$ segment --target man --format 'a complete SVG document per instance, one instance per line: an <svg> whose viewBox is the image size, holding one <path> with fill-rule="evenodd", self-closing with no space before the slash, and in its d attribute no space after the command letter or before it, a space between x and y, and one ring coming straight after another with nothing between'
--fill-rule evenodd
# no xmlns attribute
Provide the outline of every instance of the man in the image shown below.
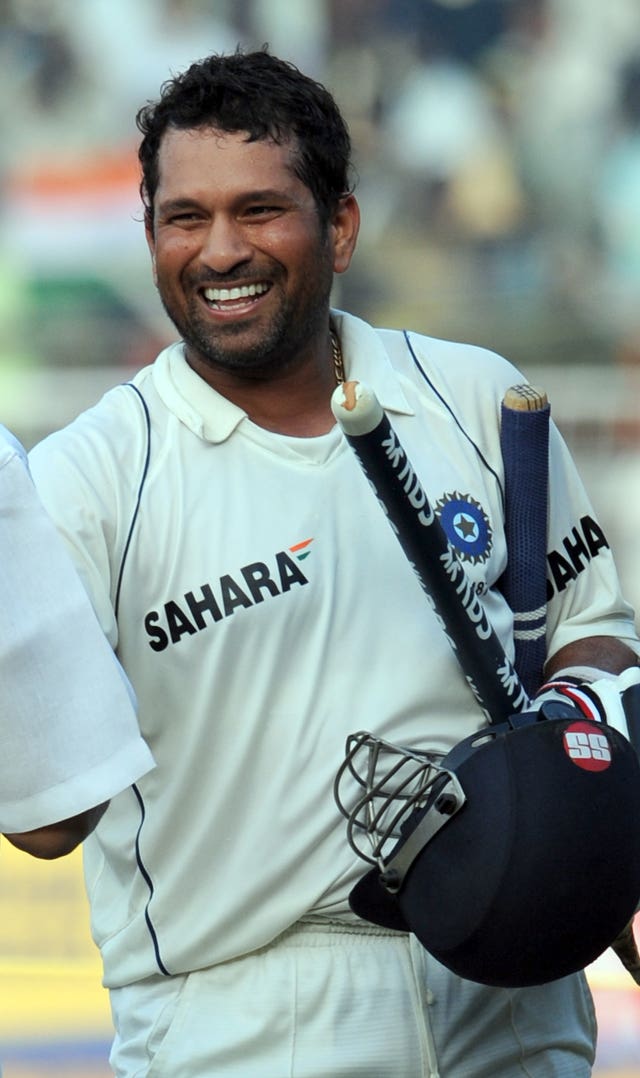
<svg viewBox="0 0 640 1078"><path fill-rule="evenodd" d="M583 975L513 992L491 990L456 978L425 953L410 934L377 929L352 915L347 894L362 874L333 801L333 782L348 734L363 728L396 742L442 752L485 723L448 644L330 411L331 392L345 376L372 385L435 503L463 502L477 536L462 557L504 644L510 647L513 618L496 585L505 566L498 417L503 390L523 378L504 360L483 350L372 327L329 306L333 275L347 270L355 248L360 213L348 179L350 137L327 90L265 51L204 59L166 85L159 101L139 111L146 232L157 290L181 337L126 385L36 448L31 461L39 490L69 545L101 621L139 696L139 723L158 765L130 794L115 799L85 846L87 883L117 1030L111 1060L116 1075L339 1078L348 1074L384 1078L587 1075L593 1060L595 1028L592 1005ZM562 552L564 538L588 528L582 559L555 583L549 606L549 673L586 666L616 674L634 663L638 643L607 544L556 430L552 432L550 545Z"/></svg>
<svg viewBox="0 0 640 1078"><path fill-rule="evenodd" d="M0 829L15 846L41 858L55 858L70 852L95 826L111 798L153 768L152 757L138 730L132 693L101 630L64 546L39 502L28 471L25 451L10 432L0 425L0 549L3 566L0 581Z"/></svg>

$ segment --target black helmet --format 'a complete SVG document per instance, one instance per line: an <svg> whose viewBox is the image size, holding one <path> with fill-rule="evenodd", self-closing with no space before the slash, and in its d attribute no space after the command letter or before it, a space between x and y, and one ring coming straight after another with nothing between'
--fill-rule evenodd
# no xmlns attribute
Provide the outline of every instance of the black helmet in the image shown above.
<svg viewBox="0 0 640 1078"><path fill-rule="evenodd" d="M352 910L364 919L383 926L413 932L427 950L456 975L492 986L517 987L546 983L584 968L608 947L633 916L640 897L640 762L629 742L613 727L587 720L571 706L552 701L538 712L521 714L461 741L444 759L398 747L364 733L349 738L346 759L336 779L336 802L349 821L348 836L357 853L375 866L359 882L348 896ZM354 779L359 794L352 810L345 808L345 797L354 797Z"/></svg>

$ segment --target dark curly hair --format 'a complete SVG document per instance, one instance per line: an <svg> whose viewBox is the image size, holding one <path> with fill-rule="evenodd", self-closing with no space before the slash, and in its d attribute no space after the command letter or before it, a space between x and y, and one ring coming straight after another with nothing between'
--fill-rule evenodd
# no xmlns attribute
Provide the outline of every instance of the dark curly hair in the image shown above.
<svg viewBox="0 0 640 1078"><path fill-rule="evenodd" d="M312 192L322 220L326 222L340 199L350 191L351 145L347 127L333 98L326 88L301 72L292 63L275 58L265 45L262 50L246 53L239 49L233 54L213 55L193 63L187 70L163 84L159 100L143 106L137 113L136 123L143 136L138 153L142 171L140 189L147 225L152 226L154 201L159 179L158 155L162 138L168 128L189 129L213 127L229 132L247 131L248 141L270 138L279 143L292 139L296 148L295 174Z"/></svg>

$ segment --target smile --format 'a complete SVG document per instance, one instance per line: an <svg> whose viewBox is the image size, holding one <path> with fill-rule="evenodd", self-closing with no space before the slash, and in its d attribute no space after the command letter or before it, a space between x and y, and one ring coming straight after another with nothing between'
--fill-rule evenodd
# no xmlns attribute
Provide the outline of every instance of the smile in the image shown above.
<svg viewBox="0 0 640 1078"><path fill-rule="evenodd" d="M228 288L205 288L203 291L204 298L210 303L215 304L227 304L253 298L261 295L269 290L269 285L264 282L245 286L239 286Z"/></svg>

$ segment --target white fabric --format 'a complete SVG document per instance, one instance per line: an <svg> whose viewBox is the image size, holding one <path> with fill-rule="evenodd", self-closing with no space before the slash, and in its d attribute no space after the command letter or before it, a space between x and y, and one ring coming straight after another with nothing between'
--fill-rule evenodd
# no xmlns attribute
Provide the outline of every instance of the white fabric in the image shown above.
<svg viewBox="0 0 640 1078"><path fill-rule="evenodd" d="M101 947L107 986L119 986L162 972L181 973L214 965L262 947L305 916L351 921L347 894L364 869L346 842L344 822L333 802L333 781L349 734L364 728L392 742L444 751L485 722L424 595L339 428L317 438L291 438L264 431L206 385L187 365L177 343L134 379L150 413L151 436L148 468L145 416L137 391L117 386L94 408L32 451L31 464L41 495L64 535L99 616L138 694L141 729L159 766L139 783L140 803L126 793L116 798L84 848L94 936ZM417 369L402 333L373 329L351 316L336 314L349 377L369 383L387 411L434 505L458 495L466 499L486 542L457 537L466 565L505 647L511 651L512 616L496 585L505 567L499 436L500 403L506 387L524 380L508 362L481 349L411 335L412 346L431 383ZM574 533L595 517L563 442L551 428L551 546L567 564L555 581L548 614L548 652L591 634L619 636L638 646L630 608L623 602L607 542L579 551ZM113 610L123 561L118 620ZM141 485L140 508L128 543Z"/></svg>
<svg viewBox="0 0 640 1078"><path fill-rule="evenodd" d="M361 923L357 926L299 924L257 953L188 974L168 978L159 976L111 991L111 1003L117 1034L110 1059L116 1078L208 1078L358 1078L589 1078L593 1061L596 1030L593 1007L584 976L565 978L544 987L494 991L453 977L410 936L390 933Z"/></svg>
<svg viewBox="0 0 640 1078"><path fill-rule="evenodd" d="M0 709L0 831L9 833L29 830L73 816L114 796L153 767L153 759L140 735L128 686L98 623L66 551L38 499L26 467L24 451L9 432L0 427Z"/></svg>

